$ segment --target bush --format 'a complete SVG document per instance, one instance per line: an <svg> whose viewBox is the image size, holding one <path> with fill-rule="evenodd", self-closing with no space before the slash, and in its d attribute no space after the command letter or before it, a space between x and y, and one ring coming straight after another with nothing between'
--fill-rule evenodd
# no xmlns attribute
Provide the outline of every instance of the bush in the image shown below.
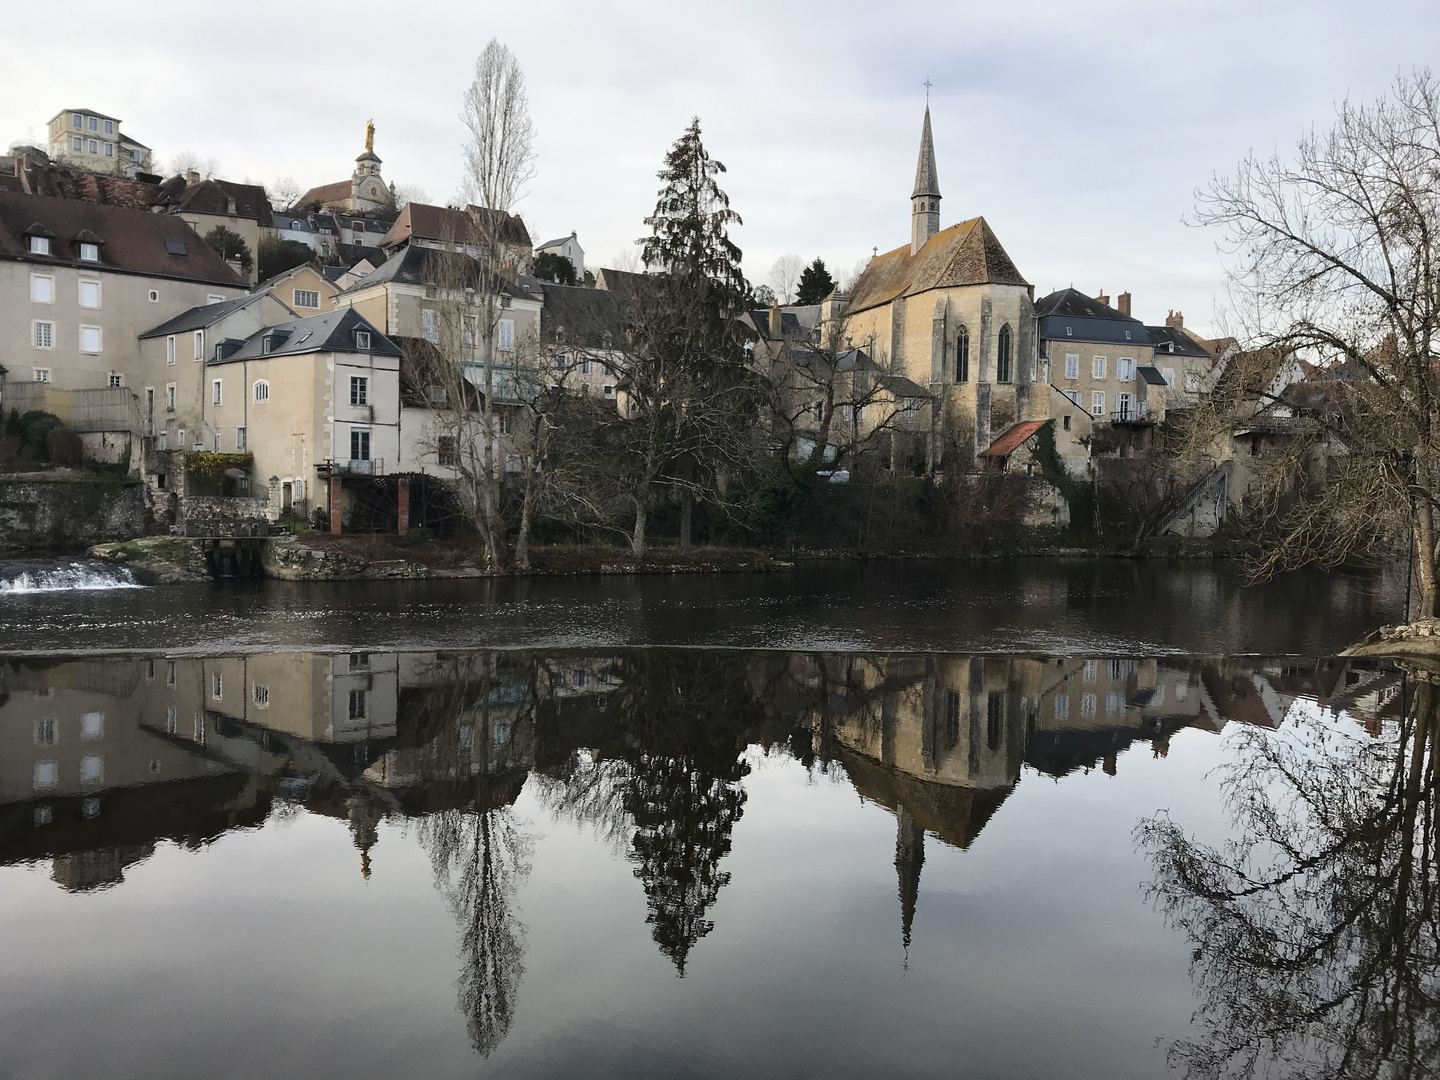
<svg viewBox="0 0 1440 1080"><path fill-rule="evenodd" d="M265 281L298 266L303 265L313 260L315 254L309 246L299 242L268 237L259 244L259 279Z"/></svg>

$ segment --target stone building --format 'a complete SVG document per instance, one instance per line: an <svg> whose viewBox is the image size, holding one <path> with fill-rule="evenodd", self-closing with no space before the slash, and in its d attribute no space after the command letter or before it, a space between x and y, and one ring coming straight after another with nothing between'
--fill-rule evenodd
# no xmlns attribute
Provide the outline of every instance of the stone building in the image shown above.
<svg viewBox="0 0 1440 1080"><path fill-rule="evenodd" d="M962 462L985 448L1014 422L1048 416L1047 374L1037 366L1033 291L982 216L940 229L940 194L929 111L927 106L912 196L910 243L873 257L847 298L833 297L826 312L843 315L849 343L867 351L879 366L927 388L940 407L934 410L928 455L933 469L952 453Z"/></svg>
<svg viewBox="0 0 1440 1080"><path fill-rule="evenodd" d="M51 161L93 172L129 177L151 171L151 149L121 132L119 119L87 109L66 109L56 114L48 123L48 150Z"/></svg>
<svg viewBox="0 0 1440 1080"><path fill-rule="evenodd" d="M195 306L226 301L244 294L244 284L182 218L110 205L0 192L0 360L9 371L9 379L48 383L68 390L138 385L139 334Z"/></svg>

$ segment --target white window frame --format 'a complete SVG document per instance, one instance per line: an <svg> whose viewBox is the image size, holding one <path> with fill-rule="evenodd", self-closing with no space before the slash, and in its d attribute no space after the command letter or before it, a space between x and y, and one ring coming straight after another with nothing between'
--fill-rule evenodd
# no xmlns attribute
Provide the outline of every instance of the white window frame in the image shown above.
<svg viewBox="0 0 1440 1080"><path fill-rule="evenodd" d="M1105 393L1102 391L1092 391L1091 410L1092 415L1097 416L1103 416L1105 411Z"/></svg>
<svg viewBox="0 0 1440 1080"><path fill-rule="evenodd" d="M83 130L84 126L84 119L82 114L78 113L72 113L73 123L73 127L77 130Z"/></svg>
<svg viewBox="0 0 1440 1080"><path fill-rule="evenodd" d="M113 134L114 132L113 120L106 119L103 123L103 130L105 134Z"/></svg>
<svg viewBox="0 0 1440 1080"><path fill-rule="evenodd" d="M32 345L35 349L49 351L55 348L55 337L56 323L52 320L32 320L32 332L31 337ZM41 327L45 328L43 342Z"/></svg>
<svg viewBox="0 0 1440 1080"><path fill-rule="evenodd" d="M248 449L248 431L246 426L238 426L236 429L236 451L244 451Z"/></svg>
<svg viewBox="0 0 1440 1080"><path fill-rule="evenodd" d="M193 337L195 354L193 359L197 362L203 361L205 348L205 331L202 329L194 332Z"/></svg>
<svg viewBox="0 0 1440 1080"><path fill-rule="evenodd" d="M364 426L351 426L350 431L350 456L349 460L356 461L362 460L367 461L374 460L371 456L373 445L373 433L371 428ZM357 436L363 436L363 444L364 456L358 457L354 454L357 448Z"/></svg>
<svg viewBox="0 0 1440 1080"><path fill-rule="evenodd" d="M293 306L298 309L313 309L318 310L320 306L320 293L316 290L292 289L292 296ZM313 302L306 303L302 298L313 298Z"/></svg>
<svg viewBox="0 0 1440 1080"><path fill-rule="evenodd" d="M123 373L115 372L110 372L108 379L108 384L110 388L118 388L123 387L124 383Z"/></svg>
<svg viewBox="0 0 1440 1080"><path fill-rule="evenodd" d="M175 335L168 335L166 339L166 362L167 366L174 366L176 363L176 339Z"/></svg>
<svg viewBox="0 0 1440 1080"><path fill-rule="evenodd" d="M47 384L52 382L51 375L52 373L50 368L32 368L33 374L32 382Z"/></svg>
<svg viewBox="0 0 1440 1080"><path fill-rule="evenodd" d="M175 413L177 405L177 384L173 382L166 384L165 391L165 411L168 413Z"/></svg>
<svg viewBox="0 0 1440 1080"><path fill-rule="evenodd" d="M82 309L91 310L100 310L103 305L101 282L96 279L81 278L77 283L77 302ZM90 304L85 303L86 286L94 286L95 304Z"/></svg>
<svg viewBox="0 0 1440 1080"><path fill-rule="evenodd" d="M1134 381L1135 377L1135 362L1133 358L1123 358L1117 358L1116 365L1116 379L1119 381Z"/></svg>
<svg viewBox="0 0 1440 1080"><path fill-rule="evenodd" d="M1175 369L1171 368L1164 368L1162 373L1167 389L1173 388L1175 373Z"/></svg>
<svg viewBox="0 0 1440 1080"><path fill-rule="evenodd" d="M86 148L89 154L99 154L99 139L88 139Z"/></svg>
<svg viewBox="0 0 1440 1080"><path fill-rule="evenodd" d="M268 381L264 379L257 379L254 383L252 389L252 399L254 403L266 403L269 399L269 388Z"/></svg>
<svg viewBox="0 0 1440 1080"><path fill-rule="evenodd" d="M81 325L79 329L79 351L84 354L91 355L98 355L103 352L103 334L101 326ZM86 338L87 332L94 332L94 348L86 348Z"/></svg>
<svg viewBox="0 0 1440 1080"><path fill-rule="evenodd" d="M497 348L504 350L513 350L515 346L514 341L514 319L500 319L497 324Z"/></svg>
<svg viewBox="0 0 1440 1080"><path fill-rule="evenodd" d="M1106 379L1107 358L1104 356L1094 356L1092 359L1092 377L1093 379L1102 381Z"/></svg>
<svg viewBox="0 0 1440 1080"><path fill-rule="evenodd" d="M1065 377L1068 379L1079 379L1079 354L1066 354L1065 359Z"/></svg>
<svg viewBox="0 0 1440 1080"><path fill-rule="evenodd" d="M106 141L104 144L104 156L112 158L116 155L114 155L115 148L113 142Z"/></svg>
<svg viewBox="0 0 1440 1080"><path fill-rule="evenodd" d="M52 304L56 303L55 290L56 284L54 275L31 274L30 279L30 298L33 303ZM37 287L43 282L48 294L48 298L42 298L36 295Z"/></svg>
<svg viewBox="0 0 1440 1080"><path fill-rule="evenodd" d="M368 377L362 376L350 376L350 406L355 407L368 407Z"/></svg>
<svg viewBox="0 0 1440 1080"><path fill-rule="evenodd" d="M369 331L361 330L355 331L355 344L357 349L367 351L371 349L371 335Z"/></svg>
<svg viewBox="0 0 1440 1080"><path fill-rule="evenodd" d="M71 145L72 143L72 151L80 152L83 151L84 145L84 140L82 136L75 135L77 136L72 136Z"/></svg>
<svg viewBox="0 0 1440 1080"><path fill-rule="evenodd" d="M51 238L47 237L32 235L29 238L28 250L32 254L48 256L52 254Z"/></svg>
<svg viewBox="0 0 1440 1080"><path fill-rule="evenodd" d="M220 407L223 403L223 379L212 379L212 400L211 405Z"/></svg>
<svg viewBox="0 0 1440 1080"><path fill-rule="evenodd" d="M438 321L436 311L432 309L422 309L422 335L426 341L438 342L439 338Z"/></svg>
<svg viewBox="0 0 1440 1080"><path fill-rule="evenodd" d="M88 262L99 262L99 244L92 242L81 241L79 245L79 257L81 261Z"/></svg>
<svg viewBox="0 0 1440 1080"><path fill-rule="evenodd" d="M1115 403L1116 412L1117 416L1122 415L1135 419L1139 414L1134 393L1117 393Z"/></svg>

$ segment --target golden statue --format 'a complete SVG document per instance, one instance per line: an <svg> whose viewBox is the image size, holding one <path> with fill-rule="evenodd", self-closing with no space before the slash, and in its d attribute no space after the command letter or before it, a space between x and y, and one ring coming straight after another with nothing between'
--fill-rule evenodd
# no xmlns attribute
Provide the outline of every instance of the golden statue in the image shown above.
<svg viewBox="0 0 1440 1080"><path fill-rule="evenodd" d="M366 123L365 150L368 153L373 153L373 147L375 127L372 119Z"/></svg>

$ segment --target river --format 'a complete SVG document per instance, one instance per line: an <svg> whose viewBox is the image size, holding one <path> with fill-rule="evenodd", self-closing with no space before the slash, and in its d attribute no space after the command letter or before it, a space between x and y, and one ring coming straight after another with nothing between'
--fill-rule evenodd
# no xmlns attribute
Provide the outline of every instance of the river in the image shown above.
<svg viewBox="0 0 1440 1080"><path fill-rule="evenodd" d="M1365 792L1405 791L1397 806L1434 806L1435 778L1397 785L1429 686L1393 662L1336 658L1339 648L1399 613L1405 582L1375 575L1307 575L1250 587L1226 565L1075 560L1070 562L810 564L788 574L391 584L34 588L35 572L0 603L0 1076L602 1077L1177 1076L1269 1022L1260 1064L1311 1060L1315 1077L1358 1045L1395 1076L1432 1076L1436 999L1411 995L1401 1022L1372 1033L1364 992L1435 984L1435 861L1395 874L1374 862L1401 858L1400 825L1326 817L1368 805ZM1220 894L1258 865L1229 866L1231 840L1296 860L1264 889ZM1366 916L1409 910L1413 890L1431 898L1408 936L1375 949ZM1332 836L1351 860L1374 850L1366 888L1333 895ZM1310 975L1316 1000L1343 982L1352 992L1317 1021L1301 1019ZM1311 967L1253 944L1293 939ZM1245 933L1278 911L1294 915L1278 934ZM1324 782L1336 806L1285 785ZM1285 1014L1270 972L1287 970Z"/></svg>

